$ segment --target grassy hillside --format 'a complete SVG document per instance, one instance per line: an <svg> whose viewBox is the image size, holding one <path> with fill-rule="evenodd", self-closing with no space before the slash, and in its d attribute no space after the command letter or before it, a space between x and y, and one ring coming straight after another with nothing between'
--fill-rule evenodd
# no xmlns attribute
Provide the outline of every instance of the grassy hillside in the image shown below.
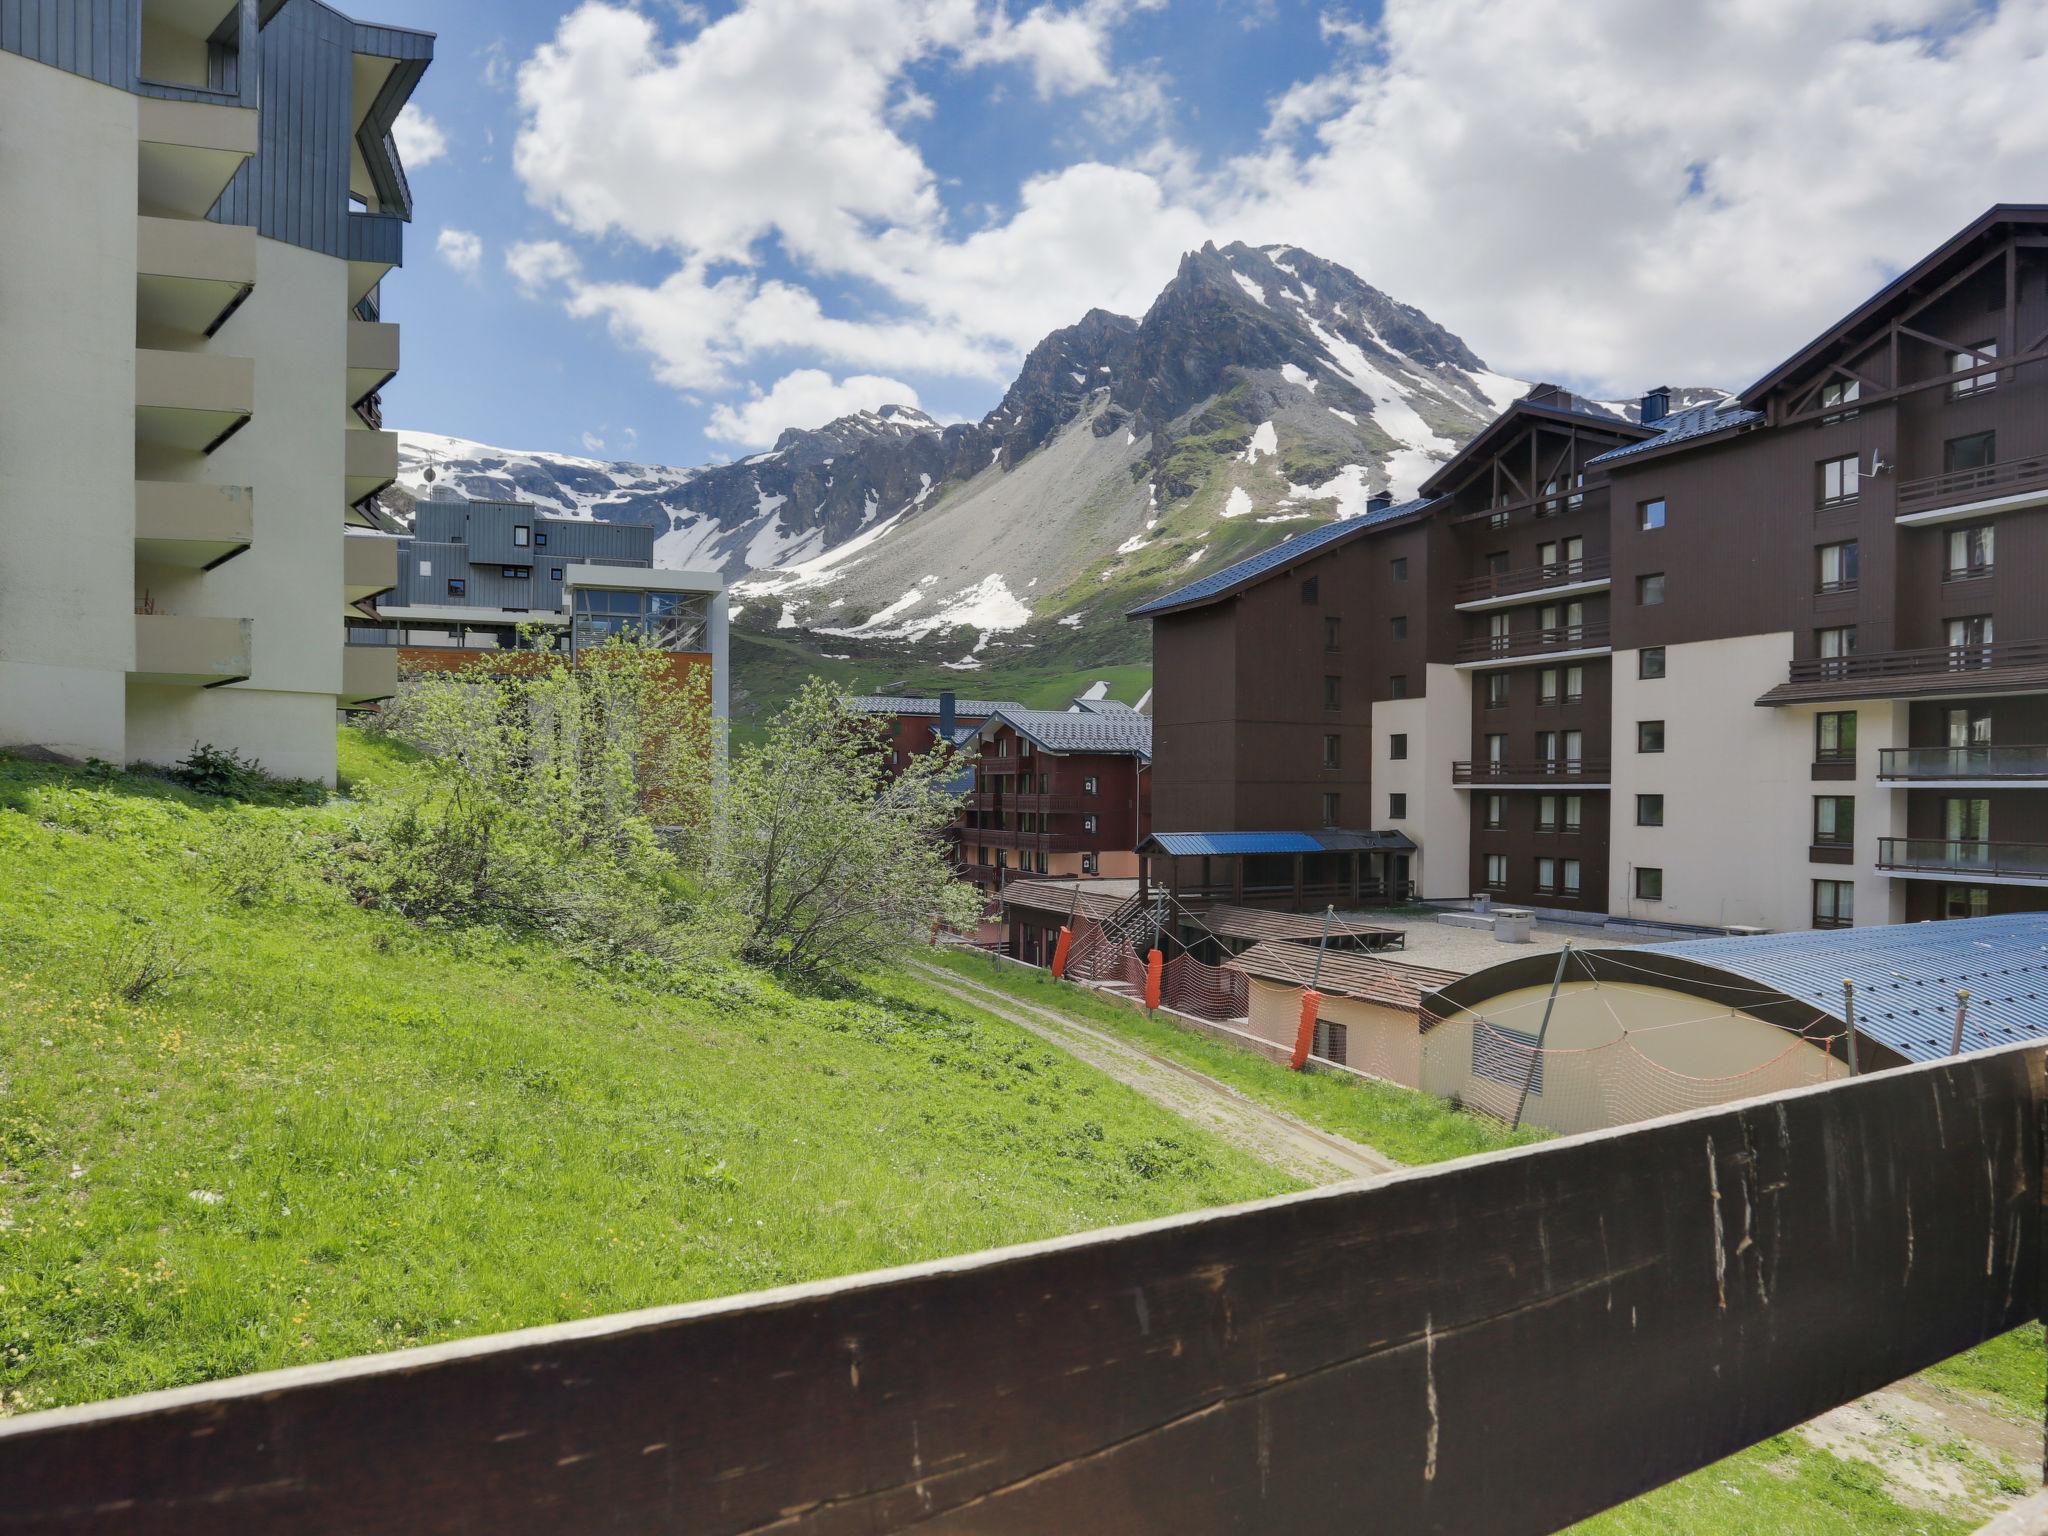
<svg viewBox="0 0 2048 1536"><path fill-rule="evenodd" d="M429 932L351 904L289 865L252 905L234 899L260 849L345 827L351 804L266 810L207 800L154 780L0 763L0 947L0 1402L7 1412L869 1268L1278 1192L1288 1180L1022 1033L895 978L888 990L800 996L753 972L599 974L539 944L474 932ZM405 778L404 754L347 740L344 772L360 794Z"/></svg>

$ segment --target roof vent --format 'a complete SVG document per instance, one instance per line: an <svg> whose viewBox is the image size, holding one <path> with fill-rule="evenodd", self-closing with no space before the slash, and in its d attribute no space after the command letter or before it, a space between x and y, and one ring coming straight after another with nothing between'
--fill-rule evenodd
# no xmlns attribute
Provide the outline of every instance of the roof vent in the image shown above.
<svg viewBox="0 0 2048 1536"><path fill-rule="evenodd" d="M1389 509L1393 504L1393 494L1391 490L1385 489L1373 493L1367 498L1366 509L1368 513L1383 511Z"/></svg>
<svg viewBox="0 0 2048 1536"><path fill-rule="evenodd" d="M1640 399L1640 421L1644 426L1653 425L1667 417L1671 411L1671 391L1669 386L1658 386L1647 392Z"/></svg>

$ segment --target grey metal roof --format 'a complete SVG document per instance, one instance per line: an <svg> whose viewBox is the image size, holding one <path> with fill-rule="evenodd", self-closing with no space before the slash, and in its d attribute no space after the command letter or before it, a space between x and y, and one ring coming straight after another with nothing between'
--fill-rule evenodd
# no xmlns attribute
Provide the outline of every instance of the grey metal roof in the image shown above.
<svg viewBox="0 0 2048 1536"><path fill-rule="evenodd" d="M1186 856L1374 851L1413 851L1416 845L1402 833L1391 831L1352 831L1335 827L1310 831L1251 831L1155 833L1142 845L1178 857Z"/></svg>
<svg viewBox="0 0 2048 1536"><path fill-rule="evenodd" d="M845 701L850 709L863 713L937 717L941 701L935 697L915 696L861 695L848 697ZM986 717L999 709L1022 707L1011 701L955 699L956 716Z"/></svg>
<svg viewBox="0 0 2048 1536"><path fill-rule="evenodd" d="M1654 424L1662 428L1658 435L1633 444L1610 450L1587 461L1589 467L1610 463L1723 431L1750 426L1765 419L1762 412L1743 408L1722 409L1720 403L1709 403L1678 411Z"/></svg>
<svg viewBox="0 0 2048 1536"><path fill-rule="evenodd" d="M1151 718L1129 710L1108 712L1033 710L1005 704L994 711L975 733L982 736L1005 723L1044 750L1060 753L1132 753L1149 758L1151 751Z"/></svg>
<svg viewBox="0 0 2048 1536"><path fill-rule="evenodd" d="M1296 560L1372 528L1414 515L1433 505L1435 498L1420 498L1325 525L1283 541L1197 581L1128 611L1126 618L1137 618L1198 604L1226 594Z"/></svg>
<svg viewBox="0 0 2048 1536"><path fill-rule="evenodd" d="M1622 959L1658 954L1710 966L1774 988L1839 1020L1844 1010L1843 979L1855 981L1857 1031L1918 1062L1949 1054L1959 988L1970 991L1963 1048L1971 1050L2048 1038L2048 912L1871 927L1703 939L1644 946L1622 952Z"/></svg>

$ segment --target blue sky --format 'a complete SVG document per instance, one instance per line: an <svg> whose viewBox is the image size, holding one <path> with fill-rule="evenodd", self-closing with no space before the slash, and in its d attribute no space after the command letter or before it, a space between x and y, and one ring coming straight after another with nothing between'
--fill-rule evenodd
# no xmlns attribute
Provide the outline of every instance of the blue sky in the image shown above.
<svg viewBox="0 0 2048 1536"><path fill-rule="evenodd" d="M400 14L360 0L365 16L433 29L439 41L407 134L417 214L386 307L405 327L405 369L386 399L393 424L513 446L686 464L756 452L778 429L907 395L941 418L979 415L995 401L1029 343L1095 304L1136 313L1202 238L1296 243L1339 262L1457 331L1496 369L1621 395L1655 382L1740 384L1988 203L2039 198L2048 149L2048 0L1998 6L1949 0L1781 1L1767 8L1667 6L1635 0L1386 0L1386 11L1301 0L769 0L411 0Z"/></svg>

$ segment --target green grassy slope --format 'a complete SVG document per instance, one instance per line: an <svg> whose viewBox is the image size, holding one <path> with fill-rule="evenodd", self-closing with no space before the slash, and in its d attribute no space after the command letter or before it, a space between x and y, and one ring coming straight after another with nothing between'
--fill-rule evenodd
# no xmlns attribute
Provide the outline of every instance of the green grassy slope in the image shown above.
<svg viewBox="0 0 2048 1536"><path fill-rule="evenodd" d="M0 1406L12 1411L847 1272L1274 1193L1289 1181L1014 1028L968 1014L913 984L802 997L750 971L643 977L592 973L539 944L473 933L425 933L302 879L287 901L239 906L212 885L220 850L251 825L288 839L347 818L351 806L269 811L206 801L149 780L107 779L0 758L0 866L20 873L0 887ZM343 772L358 787L404 777L403 754L348 742ZM118 994L152 960L181 973L133 1003Z"/></svg>

